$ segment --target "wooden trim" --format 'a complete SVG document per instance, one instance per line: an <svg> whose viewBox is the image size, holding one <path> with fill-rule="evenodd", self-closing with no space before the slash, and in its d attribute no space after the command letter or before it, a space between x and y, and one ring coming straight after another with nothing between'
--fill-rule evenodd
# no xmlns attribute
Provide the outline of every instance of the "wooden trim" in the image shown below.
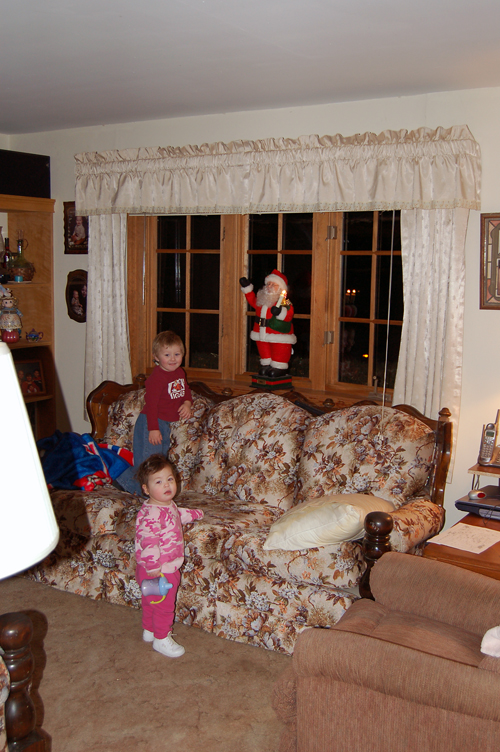
<svg viewBox="0 0 500 752"><path fill-rule="evenodd" d="M221 266L219 312L220 341L219 354L219 371L227 378L232 380L237 372L239 365L237 349L234 344L237 340L237 333L240 320L238 315L241 309L241 299L242 295L237 281L241 275L237 275L241 265L238 251L240 247L241 227L240 217L236 215L222 215L221 220L221 241L220 260Z"/></svg>
<svg viewBox="0 0 500 752"><path fill-rule="evenodd" d="M20 211L33 212L41 212L54 213L55 207L55 200L53 199L19 196L0 194L0 212Z"/></svg>
<svg viewBox="0 0 500 752"><path fill-rule="evenodd" d="M313 228L312 271L310 321L309 377L312 390L323 390L325 386L326 351L327 347L324 343L324 333L327 329L328 310L327 291L327 273L328 267L329 241L326 241L330 219L330 214L324 214L314 215Z"/></svg>
<svg viewBox="0 0 500 752"><path fill-rule="evenodd" d="M137 215L129 215L127 229L127 298L131 367L133 373L144 373L152 364L152 341L155 335L154 330L154 322L156 307L152 308L153 298L156 292L156 255L150 247L156 244L156 218Z"/></svg>

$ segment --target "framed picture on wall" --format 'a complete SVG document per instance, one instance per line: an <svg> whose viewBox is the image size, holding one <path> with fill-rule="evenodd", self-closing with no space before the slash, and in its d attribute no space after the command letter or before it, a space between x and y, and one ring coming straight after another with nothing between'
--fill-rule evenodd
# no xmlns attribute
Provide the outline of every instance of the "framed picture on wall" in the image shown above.
<svg viewBox="0 0 500 752"><path fill-rule="evenodd" d="M81 323L86 323L87 287L87 272L84 270L76 270L69 273L67 277L67 282L65 294L68 316L75 321Z"/></svg>
<svg viewBox="0 0 500 752"><path fill-rule="evenodd" d="M75 214L75 202L64 202L64 228L65 254L88 254L88 217Z"/></svg>
<svg viewBox="0 0 500 752"><path fill-rule="evenodd" d="M20 384L22 393L24 397L37 396L44 395L46 390L42 366L40 360L29 360L25 361L15 361L15 368Z"/></svg>
<svg viewBox="0 0 500 752"><path fill-rule="evenodd" d="M481 214L481 264L480 287L480 309L500 309L500 248L499 244L500 228L500 213L494 213L490 214Z"/></svg>

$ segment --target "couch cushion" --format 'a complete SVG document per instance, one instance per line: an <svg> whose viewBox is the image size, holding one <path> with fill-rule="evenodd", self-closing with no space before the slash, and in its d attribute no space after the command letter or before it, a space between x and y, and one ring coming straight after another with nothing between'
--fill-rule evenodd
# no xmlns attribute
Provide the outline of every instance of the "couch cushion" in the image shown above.
<svg viewBox="0 0 500 752"><path fill-rule="evenodd" d="M63 490L52 492L51 499L59 526L64 529L88 538L115 532L122 540L134 540L135 534L135 518L142 504L142 500L135 496L111 487L102 487L91 492Z"/></svg>
<svg viewBox="0 0 500 752"><path fill-rule="evenodd" d="M296 488L296 471L302 447L305 430L310 420L308 413L278 395L258 392L232 399L215 406L210 412L205 423L192 476L186 488L214 496L220 494L246 502L278 507L285 511L292 506Z"/></svg>
<svg viewBox="0 0 500 752"><path fill-rule="evenodd" d="M171 423L169 458L174 465L178 475L178 481L184 486L188 481L198 461L198 449L206 417L214 403L207 397L193 393L192 417L186 421L182 420Z"/></svg>
<svg viewBox="0 0 500 752"><path fill-rule="evenodd" d="M394 505L390 502L368 494L339 494L314 498L296 506L286 512L272 525L264 546L265 550L281 549L290 551L334 544L344 541L354 540L362 535L365 516L370 512L375 511L394 512Z"/></svg>
<svg viewBox="0 0 500 752"><path fill-rule="evenodd" d="M341 544L291 552L281 550L265 551L264 544L268 534L270 525L280 513L279 509L258 504L243 504L239 501L220 497L209 497L190 492L179 494L178 505L199 508L204 511L204 518L184 527L184 539L186 551L186 561L190 562L189 566L197 567L208 561L217 560L228 575L247 572L259 576L284 579L290 582L292 589L300 583L320 588L355 587L364 569L364 563L360 544L356 542L346 542Z"/></svg>
<svg viewBox="0 0 500 752"><path fill-rule="evenodd" d="M125 394L109 406L108 413L108 424L104 435L103 442L108 444L126 448L132 451L133 433L136 420L144 405L145 388L132 391Z"/></svg>
<svg viewBox="0 0 500 752"><path fill-rule="evenodd" d="M425 617L392 610L381 604L367 599L355 602L333 629L362 634L425 653L477 667L483 658L480 649L481 637L465 630Z"/></svg>
<svg viewBox="0 0 500 752"><path fill-rule="evenodd" d="M180 481L186 481L193 469L201 433L201 427L206 414L214 403L206 397L193 393L193 402L192 417L187 421L177 421L171 423L171 431L169 457L175 466L178 473ZM145 389L125 393L108 408L108 424L103 441L108 444L133 449L133 432L136 421L144 405Z"/></svg>
<svg viewBox="0 0 500 752"><path fill-rule="evenodd" d="M297 501L302 502L310 498L336 493L368 493L393 502L397 507L422 490L429 476L434 447L434 433L429 427L416 418L394 408L378 406L352 406L311 420L306 433L302 455L298 471L299 483Z"/></svg>

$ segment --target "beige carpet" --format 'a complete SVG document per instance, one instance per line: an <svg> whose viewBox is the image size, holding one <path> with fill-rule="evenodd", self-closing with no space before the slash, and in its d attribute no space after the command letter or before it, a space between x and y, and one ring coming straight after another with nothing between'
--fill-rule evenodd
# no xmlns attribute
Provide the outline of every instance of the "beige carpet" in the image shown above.
<svg viewBox="0 0 500 752"><path fill-rule="evenodd" d="M270 704L272 687L276 679L289 664L290 657L247 645L231 642L183 625L175 625L176 638L186 649L185 655L175 660L163 657L142 641L141 615L139 611L92 600L19 578L0 581L0 613L23 611L32 618L34 625L33 651L37 662L33 693L41 727L49 739L47 749L51 752L154 752L276 752L281 729Z"/></svg>

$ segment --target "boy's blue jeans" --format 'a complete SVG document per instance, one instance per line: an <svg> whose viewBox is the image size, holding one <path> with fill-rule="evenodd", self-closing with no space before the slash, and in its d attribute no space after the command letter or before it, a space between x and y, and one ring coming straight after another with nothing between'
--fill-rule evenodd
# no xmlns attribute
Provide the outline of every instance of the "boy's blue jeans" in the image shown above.
<svg viewBox="0 0 500 752"><path fill-rule="evenodd" d="M159 419L159 427L162 437L162 443L154 445L149 442L149 432L147 424L147 418L145 414L140 413L136 422L134 430L133 443L133 449L134 465L128 468L119 476L115 479L124 490L141 496L143 495L141 486L135 477L139 465L150 456L154 454L162 454L168 457L168 452L170 444L170 423L166 421Z"/></svg>

